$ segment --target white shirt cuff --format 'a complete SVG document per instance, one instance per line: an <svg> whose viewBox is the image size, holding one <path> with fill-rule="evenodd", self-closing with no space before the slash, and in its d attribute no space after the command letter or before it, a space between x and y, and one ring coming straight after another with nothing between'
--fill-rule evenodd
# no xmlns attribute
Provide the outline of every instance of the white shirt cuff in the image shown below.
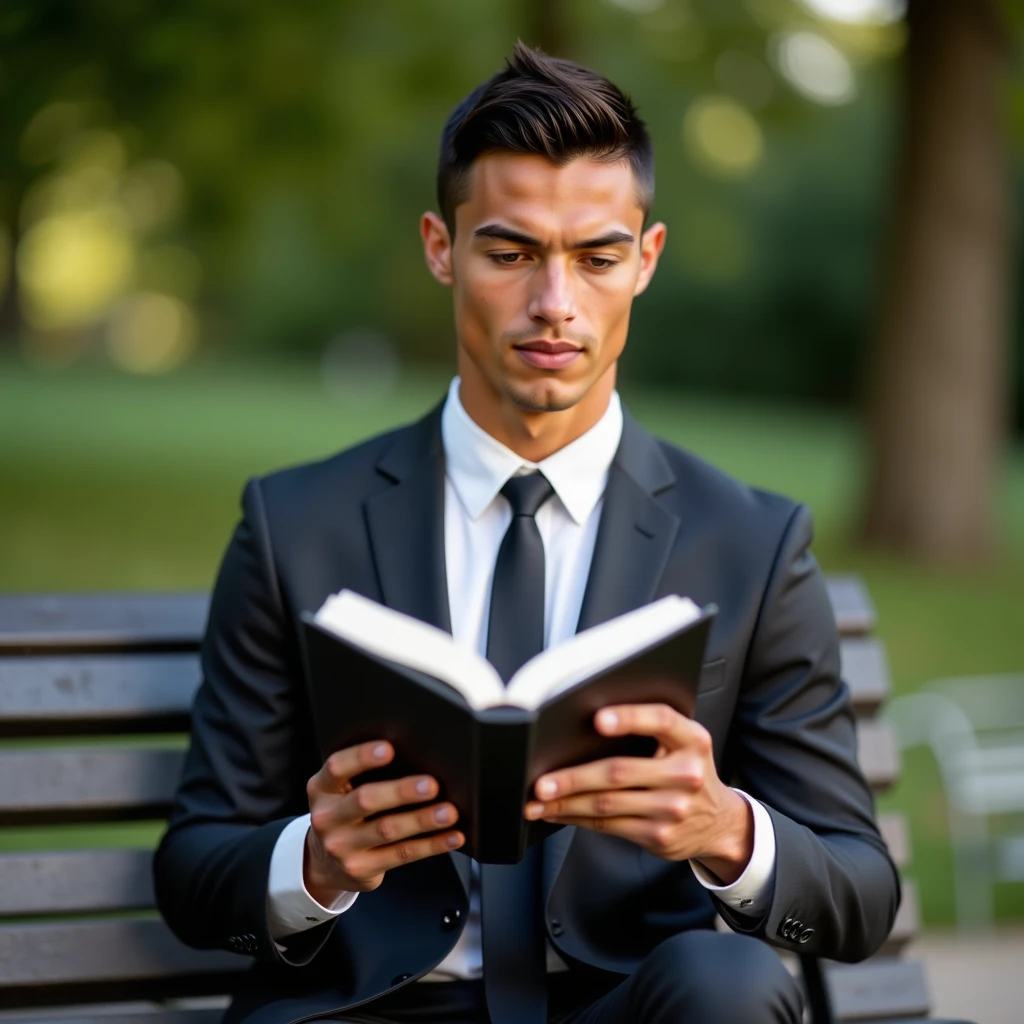
<svg viewBox="0 0 1024 1024"><path fill-rule="evenodd" d="M698 862L691 860L690 864L699 882L707 889L713 892L725 904L742 914L754 917L762 916L768 909L773 891L776 857L776 843L773 823L770 816L761 803L737 788L735 791L746 800L753 813L754 838L752 855L748 864L738 879L730 885L722 885Z"/></svg>
<svg viewBox="0 0 1024 1024"><path fill-rule="evenodd" d="M291 822L281 831L273 851L270 866L267 899L268 924L271 936L276 940L308 930L339 915L352 906L359 893L349 892L341 894L330 907L324 907L310 895L304 884L303 870L306 835L310 825L310 815L306 813Z"/></svg>

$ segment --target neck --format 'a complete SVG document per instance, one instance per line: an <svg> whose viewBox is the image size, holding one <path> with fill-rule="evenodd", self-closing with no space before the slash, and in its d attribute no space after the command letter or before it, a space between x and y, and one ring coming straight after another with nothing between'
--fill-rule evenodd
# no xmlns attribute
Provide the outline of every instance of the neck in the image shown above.
<svg viewBox="0 0 1024 1024"><path fill-rule="evenodd" d="M607 411L615 385L616 376L614 363L577 403L565 410L540 412L524 409L517 405L506 395L497 390L473 367L461 367L459 398L468 415L482 429L526 461L538 463L572 442L594 427Z"/></svg>

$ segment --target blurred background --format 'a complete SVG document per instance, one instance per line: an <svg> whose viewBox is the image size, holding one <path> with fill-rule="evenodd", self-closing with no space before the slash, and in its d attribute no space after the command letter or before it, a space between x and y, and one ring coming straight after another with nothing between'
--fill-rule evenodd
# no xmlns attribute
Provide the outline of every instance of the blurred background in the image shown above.
<svg viewBox="0 0 1024 1024"><path fill-rule="evenodd" d="M827 571L861 573L877 606L898 696L934 692L939 678L1024 673L1024 330L1015 302L1024 274L1018 236L1024 187L1024 6L1015 0L369 0L248 1L4 0L0 27L0 592L208 588L249 475L325 454L424 411L439 398L454 362L449 295L424 271L417 217L433 204L438 132L454 104L500 66L517 38L595 67L631 93L656 140L656 216L669 224L668 248L651 289L636 303L621 392L642 423L749 481L807 501L817 517L817 555ZM957 922L950 806L941 768L923 736L905 752L902 784L885 802L910 814L924 919L933 928ZM1019 842L991 891L991 921L1024 921L1024 850ZM998 828L1023 832L1020 803Z"/></svg>

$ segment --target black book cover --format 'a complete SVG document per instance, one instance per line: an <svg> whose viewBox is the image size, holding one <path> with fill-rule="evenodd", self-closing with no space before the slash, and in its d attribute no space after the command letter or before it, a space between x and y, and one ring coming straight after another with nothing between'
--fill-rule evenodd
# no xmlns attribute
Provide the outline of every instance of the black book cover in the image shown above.
<svg viewBox="0 0 1024 1024"><path fill-rule="evenodd" d="M461 851L483 863L516 863L531 844L556 831L559 826L525 820L522 813L535 780L548 771L616 755L652 756L657 744L649 737L602 737L593 726L595 712L612 704L664 702L692 718L708 631L716 610L711 606L681 631L575 685L532 710L506 705L480 710L471 708L458 691L437 679L364 652L315 623L311 614L303 613L303 645L311 707L322 758L339 749L372 740L387 739L397 752L392 764L360 775L354 783L425 773L436 777L442 787L439 799L449 799L459 810L458 828L467 836Z"/></svg>

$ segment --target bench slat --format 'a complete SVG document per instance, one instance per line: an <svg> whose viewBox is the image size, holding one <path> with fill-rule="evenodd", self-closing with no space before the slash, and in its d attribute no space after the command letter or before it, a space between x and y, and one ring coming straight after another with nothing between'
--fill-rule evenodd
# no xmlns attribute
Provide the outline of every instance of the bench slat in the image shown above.
<svg viewBox="0 0 1024 1024"><path fill-rule="evenodd" d="M927 1015L930 1010L930 999L922 966L919 962L885 958L854 965L830 964L825 971L826 983L831 994L837 1019L844 1022L877 1020L899 1016L910 1017Z"/></svg>
<svg viewBox="0 0 1024 1024"><path fill-rule="evenodd" d="M122 594L2 595L0 599L0 649L21 654L66 651L194 650L204 629L209 600L208 595L199 593L139 593Z"/></svg>
<svg viewBox="0 0 1024 1024"><path fill-rule="evenodd" d="M920 915L916 884L913 879L902 879L902 900L889 936L883 946L883 951L888 954L895 954L916 937L920 928Z"/></svg>
<svg viewBox="0 0 1024 1024"><path fill-rule="evenodd" d="M153 908L155 904L152 876L152 854L150 850L114 848L37 853L0 854L0 917L29 916L48 914L122 911Z"/></svg>
<svg viewBox="0 0 1024 1024"><path fill-rule="evenodd" d="M197 654L128 654L124 655L80 655L68 657L0 657L0 736L11 736L162 731L188 731L191 702L201 677Z"/></svg>
<svg viewBox="0 0 1024 1024"><path fill-rule="evenodd" d="M0 925L0 992L21 986L67 985L159 980L175 976L224 975L243 970L253 963L251 959L224 951L194 950L182 944L162 921L155 919L72 921Z"/></svg>
<svg viewBox="0 0 1024 1024"><path fill-rule="evenodd" d="M882 791L892 786L899 776L900 768L900 760L898 746L892 726L887 722L867 720L857 722L858 761L868 782L877 791Z"/></svg>
<svg viewBox="0 0 1024 1024"><path fill-rule="evenodd" d="M190 706L201 675L197 655L174 653L24 657L0 657L0 735L49 735L58 734L187 729ZM870 638L845 638L841 647L843 676L849 685L857 715L871 715L888 696L889 682L884 646Z"/></svg>
<svg viewBox="0 0 1024 1024"><path fill-rule="evenodd" d="M112 818L163 816L169 807L180 775L183 752L178 750L123 748L84 748L75 750L51 749L0 751L0 824L24 823L29 821L92 820L102 816ZM899 755L892 727L886 722L862 721L858 729L858 759L871 786L882 790L894 782L899 772Z"/></svg>
<svg viewBox="0 0 1024 1024"><path fill-rule="evenodd" d="M209 596L204 593L154 593L118 594L0 595L0 649L20 653L39 653L65 651L187 650L196 648L205 627ZM862 635L872 631L877 617L862 580L853 576L827 577L828 591L840 632L845 636Z"/></svg>
<svg viewBox="0 0 1024 1024"><path fill-rule="evenodd" d="M890 694L891 686L886 652L883 644L875 638L861 637L849 637L841 640L841 675L850 687L853 706L857 716L868 717L874 715Z"/></svg>
<svg viewBox="0 0 1024 1024"><path fill-rule="evenodd" d="M220 1024L224 1014L224 1008L202 1007L170 1010L155 1008L151 1011L142 1008L137 1011L125 1012L112 1008L110 1013L104 1015L101 1008L88 1005L46 1011L43 1015L36 1011L21 1011L15 1016L0 1012L0 1024Z"/></svg>
<svg viewBox="0 0 1024 1024"><path fill-rule="evenodd" d="M0 824L16 824L166 816L179 778L184 754L182 750L125 748L82 748L78 749L0 750Z"/></svg>
<svg viewBox="0 0 1024 1024"><path fill-rule="evenodd" d="M828 591L840 634L845 636L864 635L875 630L878 615L862 580L855 576L828 576L826 580Z"/></svg>
<svg viewBox="0 0 1024 1024"><path fill-rule="evenodd" d="M905 815L895 812L879 814L878 819L880 830L895 864L900 868L904 867L911 861L911 854L909 829Z"/></svg>

